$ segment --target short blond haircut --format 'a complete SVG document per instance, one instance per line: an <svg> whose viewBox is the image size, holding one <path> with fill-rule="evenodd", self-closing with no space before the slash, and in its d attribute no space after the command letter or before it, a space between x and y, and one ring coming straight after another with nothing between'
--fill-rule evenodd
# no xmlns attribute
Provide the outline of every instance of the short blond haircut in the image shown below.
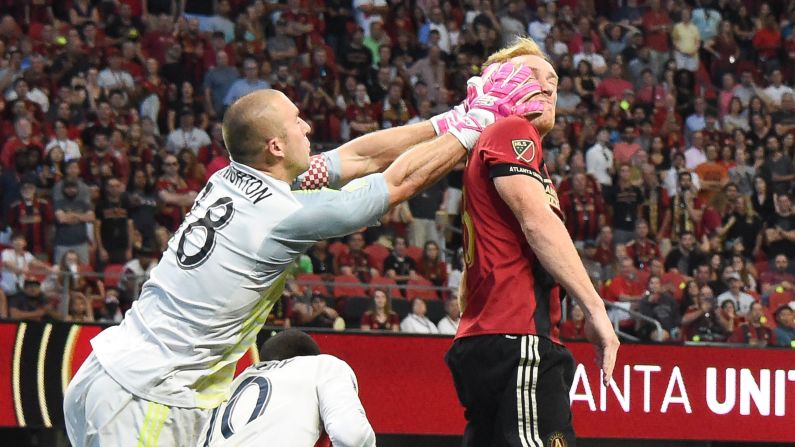
<svg viewBox="0 0 795 447"><path fill-rule="evenodd" d="M510 46L504 48L490 55L483 65L484 68L494 63L499 63L506 62L515 57L529 55L541 57L549 62L551 62L547 56L533 39L526 37L517 37Z"/></svg>

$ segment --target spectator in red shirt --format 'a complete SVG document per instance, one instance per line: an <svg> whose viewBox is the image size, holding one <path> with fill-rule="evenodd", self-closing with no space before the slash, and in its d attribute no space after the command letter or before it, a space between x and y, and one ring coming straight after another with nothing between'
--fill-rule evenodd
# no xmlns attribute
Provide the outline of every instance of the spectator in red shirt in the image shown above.
<svg viewBox="0 0 795 447"><path fill-rule="evenodd" d="M373 290L373 305L372 309L367 311L362 315L360 325L361 330L367 331L374 330L382 330L386 331L399 332L400 328L400 323L399 316L391 308L386 292L380 289Z"/></svg>
<svg viewBox="0 0 795 447"><path fill-rule="evenodd" d="M15 153L20 149L33 147L38 148L43 154L43 147L37 138L33 134L32 122L29 118L21 117L16 120L14 124L15 135L5 142L0 153L0 160L4 169L13 168L13 162Z"/></svg>
<svg viewBox="0 0 795 447"><path fill-rule="evenodd" d="M638 269L645 271L649 269L652 260L660 258L660 252L656 243L648 237L649 233L649 228L648 224L645 220L641 219L635 223L636 238L626 243L627 256L633 260Z"/></svg>
<svg viewBox="0 0 795 447"><path fill-rule="evenodd" d="M364 134L375 131L379 128L378 119L378 112L371 102L364 84L357 84L353 102L348 105L345 113L349 126L349 138L353 139Z"/></svg>
<svg viewBox="0 0 795 447"><path fill-rule="evenodd" d="M730 336L728 340L729 342L746 344L755 347L775 346L775 332L766 323L764 307L758 302L754 302L751 306L746 318L746 322L739 325Z"/></svg>
<svg viewBox="0 0 795 447"><path fill-rule="evenodd" d="M777 254L774 259L772 268L763 272L760 277L761 287L762 294L769 295L776 292L791 291L795 290L795 277L790 270L789 265L789 260L785 254Z"/></svg>
<svg viewBox="0 0 795 447"><path fill-rule="evenodd" d="M103 132L95 132L93 135L93 143L90 150L80 159L81 176L84 181L90 185L97 187L101 186L102 180L111 177L121 177L123 173L121 167L119 160L112 152L109 147L108 135Z"/></svg>
<svg viewBox="0 0 795 447"><path fill-rule="evenodd" d="M335 258L335 272L337 275L350 274L357 276L361 282L368 284L373 275L377 275L375 269L370 266L368 255L363 250L365 244L364 235L360 232L352 234L348 238L348 251Z"/></svg>
<svg viewBox="0 0 795 447"><path fill-rule="evenodd" d="M636 303L642 298L647 286L638 273L632 260L629 257L619 260L619 273L607 286L605 290L605 299L614 302L627 302Z"/></svg>
<svg viewBox="0 0 795 447"><path fill-rule="evenodd" d="M34 177L26 177L22 179L20 192L21 200L12 203L9 212L8 221L13 231L23 235L33 255L40 259L48 259L51 248L49 235L54 219L53 211L49 202L36 196L37 191Z"/></svg>
<svg viewBox="0 0 795 447"><path fill-rule="evenodd" d="M570 314L570 318L563 322L560 329L560 336L562 340L569 341L586 341L585 326L585 315L578 303L572 307Z"/></svg>
<svg viewBox="0 0 795 447"><path fill-rule="evenodd" d="M579 172L572 176L572 190L560 196L560 207L565 216L566 226L573 240L579 245L590 239L595 239L600 229L605 223L604 209L602 200L595 191L588 191L586 187L587 183L585 173Z"/></svg>
<svg viewBox="0 0 795 447"><path fill-rule="evenodd" d="M438 244L433 241L427 241L424 246L423 254L417 266L417 273L427 279L437 287L443 287L447 286L447 281L448 277L447 266L445 262L441 260L441 253ZM436 292L441 295L441 291Z"/></svg>
<svg viewBox="0 0 795 447"><path fill-rule="evenodd" d="M627 81L623 73L623 66L619 63L614 63L610 65L608 77L604 78L598 85L595 94L596 98L608 98L612 100L618 101L624 98L624 94L628 91L633 91L634 87L631 82Z"/></svg>
<svg viewBox="0 0 795 447"><path fill-rule="evenodd" d="M752 42L754 47L757 51L758 56L763 63L769 61L777 62L778 52L782 45L782 41L781 34L779 30L775 15L769 14L763 18L763 26L757 30L753 37Z"/></svg>

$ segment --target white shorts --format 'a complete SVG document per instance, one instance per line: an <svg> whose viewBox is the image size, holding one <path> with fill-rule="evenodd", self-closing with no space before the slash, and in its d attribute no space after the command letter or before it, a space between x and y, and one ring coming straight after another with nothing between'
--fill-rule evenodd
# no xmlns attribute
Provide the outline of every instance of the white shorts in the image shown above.
<svg viewBox="0 0 795 447"><path fill-rule="evenodd" d="M211 410L171 407L141 399L131 394L123 388L106 373L92 353L82 365L69 385L65 394L64 401L65 422L69 439L73 447L124 446L195 446L205 422L209 417Z"/></svg>

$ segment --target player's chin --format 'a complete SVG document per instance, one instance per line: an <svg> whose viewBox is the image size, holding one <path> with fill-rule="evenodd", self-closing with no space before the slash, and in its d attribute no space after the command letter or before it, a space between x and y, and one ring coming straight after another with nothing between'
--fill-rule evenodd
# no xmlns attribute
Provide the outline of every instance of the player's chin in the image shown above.
<svg viewBox="0 0 795 447"><path fill-rule="evenodd" d="M535 115L527 116L526 117L539 133L542 136L549 132L554 126L555 118L554 113L545 112L545 113L539 115Z"/></svg>

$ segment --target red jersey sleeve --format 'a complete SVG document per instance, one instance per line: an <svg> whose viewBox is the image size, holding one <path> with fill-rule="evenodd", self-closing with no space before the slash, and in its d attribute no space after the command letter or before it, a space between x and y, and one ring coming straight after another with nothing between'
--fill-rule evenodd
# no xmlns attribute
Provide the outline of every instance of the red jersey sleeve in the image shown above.
<svg viewBox="0 0 795 447"><path fill-rule="evenodd" d="M484 166L489 170L489 174L492 179L501 176L527 175L540 182L544 187L549 205L561 218L560 204L554 183L551 179L544 163L540 136L536 128L523 117L513 116L501 120L486 128L482 134L479 143L476 147L477 153L472 156L479 156Z"/></svg>

